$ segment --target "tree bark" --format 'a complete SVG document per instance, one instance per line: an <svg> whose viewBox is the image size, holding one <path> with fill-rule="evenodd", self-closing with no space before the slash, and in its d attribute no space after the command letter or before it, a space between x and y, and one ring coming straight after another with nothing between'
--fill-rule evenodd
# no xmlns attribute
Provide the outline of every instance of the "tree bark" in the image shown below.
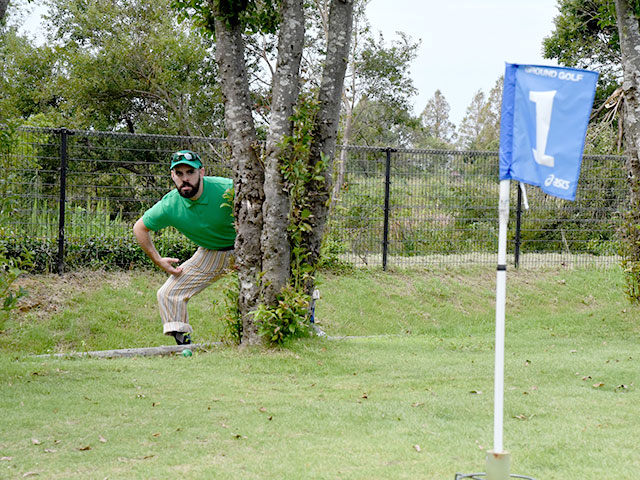
<svg viewBox="0 0 640 480"><path fill-rule="evenodd" d="M305 237L304 241L309 253L309 262L313 265L317 265L331 199L333 160L335 149L344 79L347 66L353 19L353 0L332 0L329 16L329 27L326 59L319 94L319 110L316 121L310 155L310 163L314 168L323 158L328 162L325 166L323 182L314 182L310 189L311 195L311 230ZM311 282L305 287L310 294L314 287Z"/></svg>
<svg viewBox="0 0 640 480"><path fill-rule="evenodd" d="M640 281L638 277L640 262L640 231L638 227L640 223L640 80L640 53L638 49L640 42L640 31L638 19L633 7L634 2L627 0L615 0L618 27L622 57L623 75L623 82L622 86L624 101L623 115L625 128L625 138L628 180L630 192L627 225L625 229L627 256L626 260L633 263L626 270L637 278L632 279L634 296L638 294L637 288Z"/></svg>
<svg viewBox="0 0 640 480"><path fill-rule="evenodd" d="M0 0L0 24L3 22L6 12L9 0Z"/></svg>
<svg viewBox="0 0 640 480"><path fill-rule="evenodd" d="M275 305L276 297L289 280L291 259L288 230L290 203L282 173L282 159L291 153L284 150L282 143L285 136L291 136L293 132L292 116L299 92L299 72L304 42L304 12L302 0L283 0L281 10L282 23L279 34L278 47L278 56L272 92L270 126L267 142L265 165L264 203L263 210L264 225L262 235L262 266L264 273L262 279L262 301L268 305Z"/></svg>
<svg viewBox="0 0 640 480"><path fill-rule="evenodd" d="M252 316L260 300L260 274L262 270L261 237L263 227L264 171L258 151L259 147L253 121L244 53L244 43L240 26L231 24L224 20L215 9L216 2L211 2L215 15L216 42L216 60L221 78L225 109L225 120L234 169L234 210L237 232L235 251L239 282L239 309L243 325L242 343L251 345L262 343Z"/></svg>
<svg viewBox="0 0 640 480"><path fill-rule="evenodd" d="M623 72L623 82L622 87L624 95L624 120L626 132L626 146L628 162L628 169L631 192L632 205L640 205L640 191L639 187L640 177L640 162L639 158L640 148L640 53L636 49L640 42L640 31L638 20L635 15L627 0L615 0L622 58Z"/></svg>

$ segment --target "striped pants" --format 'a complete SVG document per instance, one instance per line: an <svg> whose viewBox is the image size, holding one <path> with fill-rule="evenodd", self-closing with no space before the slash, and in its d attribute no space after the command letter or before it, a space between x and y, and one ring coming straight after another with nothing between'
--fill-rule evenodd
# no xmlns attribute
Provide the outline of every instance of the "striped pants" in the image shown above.
<svg viewBox="0 0 640 480"><path fill-rule="evenodd" d="M216 251L199 247L194 255L181 265L183 271L178 275L171 275L157 293L157 297L162 321L164 334L168 335L172 332L191 332L193 328L189 325L188 318L187 305L190 298L220 278L227 272L233 261L233 250L225 251Z"/></svg>

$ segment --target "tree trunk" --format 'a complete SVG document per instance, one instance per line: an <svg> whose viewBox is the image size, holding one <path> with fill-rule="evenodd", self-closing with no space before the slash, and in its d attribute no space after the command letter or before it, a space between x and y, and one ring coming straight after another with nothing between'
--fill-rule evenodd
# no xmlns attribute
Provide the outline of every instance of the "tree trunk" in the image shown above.
<svg viewBox="0 0 640 480"><path fill-rule="evenodd" d="M640 292L637 288L640 284L640 231L638 227L640 223L640 78L640 53L637 49L640 44L640 31L638 19L633 7L634 2L627 0L615 0L618 27L622 57L623 79L625 140L627 160L627 170L630 193L628 218L626 220L625 236L627 264L625 269L633 278L627 278L628 284L631 289L631 295L636 301L640 300Z"/></svg>
<svg viewBox="0 0 640 480"><path fill-rule="evenodd" d="M290 201L286 190L281 168L283 158L291 154L283 149L282 143L285 136L291 136L293 132L292 116L299 92L299 72L304 42L304 13L302 0L283 0L281 10L282 22L279 34L278 49L278 57L272 92L270 126L267 142L265 165L264 203L263 210L264 225L262 233L262 265L264 273L262 279L262 301L268 305L275 305L276 297L289 280L291 259L288 232Z"/></svg>
<svg viewBox="0 0 640 480"><path fill-rule="evenodd" d="M329 16L329 27L326 59L319 94L319 110L314 128L309 164L314 167L324 159L327 163L324 170L324 182L315 182L310 186L311 198L311 230L303 241L310 254L308 260L311 265L317 265L331 199L331 177L339 120L342 92L349 53L349 49L353 20L353 0L332 0ZM311 293L314 284L310 283L306 286L307 293Z"/></svg>
<svg viewBox="0 0 640 480"><path fill-rule="evenodd" d="M252 114L252 107L249 92L241 26L228 23L215 11L216 47L216 61L219 68L225 107L225 120L234 168L234 209L237 231L235 246L236 263L239 281L239 309L243 325L242 343L251 345L261 343L252 314L260 300L260 274L262 270L261 237L263 227L264 173L258 150L259 149Z"/></svg>
<svg viewBox="0 0 640 480"><path fill-rule="evenodd" d="M2 23L5 16L8 3L9 0L0 0L0 24Z"/></svg>

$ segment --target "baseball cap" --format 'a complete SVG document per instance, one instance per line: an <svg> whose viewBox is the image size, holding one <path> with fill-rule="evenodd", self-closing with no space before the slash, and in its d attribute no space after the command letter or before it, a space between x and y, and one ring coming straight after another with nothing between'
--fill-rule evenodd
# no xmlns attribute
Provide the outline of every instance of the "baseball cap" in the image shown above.
<svg viewBox="0 0 640 480"><path fill-rule="evenodd" d="M188 150L182 150L172 154L171 159L171 164L170 169L172 170L176 166L180 164L186 164L192 167L197 169L202 168L202 163L200 158L198 154L192 151Z"/></svg>

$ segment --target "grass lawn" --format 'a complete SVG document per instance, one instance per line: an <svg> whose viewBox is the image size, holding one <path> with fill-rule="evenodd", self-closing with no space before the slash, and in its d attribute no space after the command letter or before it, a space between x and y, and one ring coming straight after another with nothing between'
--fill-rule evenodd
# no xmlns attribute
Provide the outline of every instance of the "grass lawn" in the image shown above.
<svg viewBox="0 0 640 480"><path fill-rule="evenodd" d="M34 277L21 280L33 293L0 333L0 478L162 479L180 477L193 479L453 479L455 473L484 471L484 452L492 446L495 273L492 269L457 269L413 272L360 272L339 276L323 274L317 314L320 326L332 337L356 335L360 338L301 340L277 350L213 347L190 358L175 356L130 359L42 358L32 354L170 344L161 334L154 292L164 278L155 272L84 273L62 277ZM640 469L636 437L640 427L638 400L640 309L626 302L618 268L508 272L505 401L505 447L512 452L512 472L543 479L633 479ZM224 330L213 318L220 313L221 287L213 287L192 301L191 314L198 341L219 340Z"/></svg>

